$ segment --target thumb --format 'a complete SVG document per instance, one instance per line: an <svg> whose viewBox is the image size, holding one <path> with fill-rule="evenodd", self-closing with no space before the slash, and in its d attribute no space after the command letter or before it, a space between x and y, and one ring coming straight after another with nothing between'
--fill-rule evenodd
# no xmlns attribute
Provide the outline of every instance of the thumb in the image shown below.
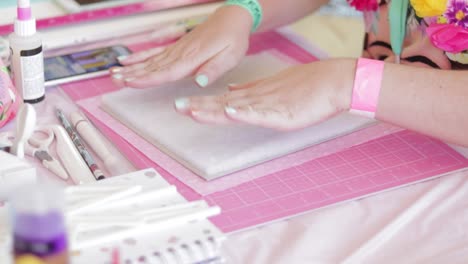
<svg viewBox="0 0 468 264"><path fill-rule="evenodd" d="M207 86L213 83L225 73L235 67L239 62L242 56L238 56L238 58L229 53L233 51L223 51L213 57L202 65L197 71L195 77L195 82L202 88Z"/></svg>

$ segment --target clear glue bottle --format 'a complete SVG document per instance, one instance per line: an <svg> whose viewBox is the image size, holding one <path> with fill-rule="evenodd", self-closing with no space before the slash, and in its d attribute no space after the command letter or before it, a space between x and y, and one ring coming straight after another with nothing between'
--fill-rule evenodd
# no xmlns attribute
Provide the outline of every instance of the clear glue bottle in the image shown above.
<svg viewBox="0 0 468 264"><path fill-rule="evenodd" d="M65 202L63 193L60 188L52 185L38 184L20 187L10 198L12 209L13 242L14 264L69 264L69 257L66 230L66 225L63 212Z"/></svg>
<svg viewBox="0 0 468 264"><path fill-rule="evenodd" d="M36 21L32 15L30 4L30 0L18 0L17 17L14 23L14 32L9 37L11 56L11 67L13 74L14 83L24 102L32 104L40 102L45 98L44 77L44 63L42 46L42 42L36 31Z"/></svg>

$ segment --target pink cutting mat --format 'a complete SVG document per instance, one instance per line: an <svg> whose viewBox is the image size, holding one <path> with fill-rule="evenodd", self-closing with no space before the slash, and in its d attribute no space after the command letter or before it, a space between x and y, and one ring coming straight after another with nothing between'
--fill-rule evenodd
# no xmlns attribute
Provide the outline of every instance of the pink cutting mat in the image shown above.
<svg viewBox="0 0 468 264"><path fill-rule="evenodd" d="M331 155L316 159L235 187L228 190L203 197L211 204L218 204L222 209L223 214L211 220L225 232L230 232L268 222L348 200L366 196L390 189L440 176L449 172L466 168L468 164L468 160L445 144L425 136L408 131L401 131L348 149Z"/></svg>
<svg viewBox="0 0 468 264"><path fill-rule="evenodd" d="M154 167L168 182L176 186L181 194L189 200L204 199L212 205L219 205L222 209L222 215L211 218L212 222L224 232L232 232L257 226L349 200L356 199L375 194L379 192L438 177L453 171L464 169L468 166L468 160L444 143L416 133L404 130L352 147L342 151L297 165L289 168L213 194L202 196L191 189L151 160L96 118L89 117L105 135L112 139L126 157L140 168Z"/></svg>
<svg viewBox="0 0 468 264"><path fill-rule="evenodd" d="M407 131L400 131L360 145L349 148L340 152L312 160L303 160L282 170L203 197L150 159L106 125L90 114L91 120L116 144L125 156L139 168L155 167L168 182L177 186L179 191L189 200L202 198L221 207L224 211L221 215L212 219L219 228L226 232L231 232L302 213L347 200L354 199L392 188L436 177L454 170L465 168L468 164L465 158L441 142ZM107 77L94 80L66 85L62 88L75 100L89 98L107 92L116 90ZM267 33L254 38L253 42L258 41L252 52L261 51L270 48L274 40L279 40L278 47L282 49L291 45L279 35L275 33ZM309 62L312 57L298 47L297 49L286 49L287 55L293 57L300 56L302 62ZM385 130L376 130L369 134L361 134L370 137L383 131L396 131L391 126L379 125L362 131L371 131L381 126ZM135 50L148 47L148 43L133 47Z"/></svg>

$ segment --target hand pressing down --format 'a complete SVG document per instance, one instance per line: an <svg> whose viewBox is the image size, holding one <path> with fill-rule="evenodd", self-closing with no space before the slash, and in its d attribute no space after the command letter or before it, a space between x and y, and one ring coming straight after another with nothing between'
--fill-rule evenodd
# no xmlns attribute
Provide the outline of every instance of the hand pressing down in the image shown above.
<svg viewBox="0 0 468 264"><path fill-rule="evenodd" d="M349 109L354 73L354 60L327 60L293 67L269 78L241 85L231 85L227 93L217 96L207 96L180 98L175 101L175 107L177 111L192 118L198 122L216 124L242 123L280 130L294 130L303 128L325 120L338 113Z"/></svg>
<svg viewBox="0 0 468 264"><path fill-rule="evenodd" d="M246 12L239 13L246 18L239 21L239 15L238 10L228 7L222 7L205 22L173 44L163 48L155 48L130 55L119 59L120 63L125 66L111 69L112 78L120 85L135 88L142 88L151 87L193 76L197 84L201 87L209 85L239 63L246 53L248 48L251 23L250 15ZM230 16L236 19L236 24L229 20Z"/></svg>

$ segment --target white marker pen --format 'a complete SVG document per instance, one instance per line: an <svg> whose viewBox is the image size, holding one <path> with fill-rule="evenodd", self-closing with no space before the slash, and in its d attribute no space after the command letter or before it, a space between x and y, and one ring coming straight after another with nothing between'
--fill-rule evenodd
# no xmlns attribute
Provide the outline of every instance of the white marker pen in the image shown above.
<svg viewBox="0 0 468 264"><path fill-rule="evenodd" d="M22 97L25 103L37 103L43 100L45 96L44 81L44 63L42 47L42 42L36 31L36 21L31 13L30 0L18 0L17 15L14 25L14 32L9 37L10 46L13 77L15 86Z"/></svg>

